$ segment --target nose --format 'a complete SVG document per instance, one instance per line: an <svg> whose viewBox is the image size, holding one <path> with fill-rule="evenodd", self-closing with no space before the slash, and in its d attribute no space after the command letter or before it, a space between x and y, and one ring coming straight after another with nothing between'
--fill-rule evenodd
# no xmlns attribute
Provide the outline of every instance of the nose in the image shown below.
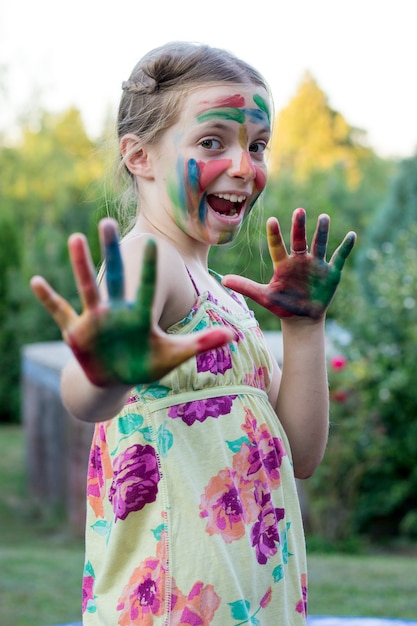
<svg viewBox="0 0 417 626"><path fill-rule="evenodd" d="M244 150L236 155L236 161L234 158L231 164L229 171L229 175L233 177L245 179L255 179L256 174L256 170L253 164L248 151Z"/></svg>

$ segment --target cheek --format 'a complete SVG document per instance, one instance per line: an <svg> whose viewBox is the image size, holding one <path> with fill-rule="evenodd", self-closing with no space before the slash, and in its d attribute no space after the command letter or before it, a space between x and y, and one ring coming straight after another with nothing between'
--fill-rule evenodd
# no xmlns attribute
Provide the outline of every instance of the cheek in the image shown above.
<svg viewBox="0 0 417 626"><path fill-rule="evenodd" d="M231 159L220 159L216 160L210 161L206 163L201 161L198 162L198 166L200 171L200 176L199 183L200 191L205 191L211 183L231 166Z"/></svg>
<svg viewBox="0 0 417 626"><path fill-rule="evenodd" d="M265 174L264 170L259 167L255 166L255 175L254 184L256 189L259 193L262 192L266 185L267 179L266 172Z"/></svg>

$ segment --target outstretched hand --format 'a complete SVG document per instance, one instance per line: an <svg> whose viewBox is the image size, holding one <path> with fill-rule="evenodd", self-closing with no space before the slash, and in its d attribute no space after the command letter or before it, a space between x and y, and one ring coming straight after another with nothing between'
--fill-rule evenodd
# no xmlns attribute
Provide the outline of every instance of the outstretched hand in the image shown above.
<svg viewBox="0 0 417 626"><path fill-rule="evenodd" d="M306 215L304 209L298 208L293 213L291 236L291 249L289 255L283 240L277 218L270 218L267 222L267 235L268 245L273 264L273 275L269 284L263 285L246 278L234 275L223 276L224 285L250 298L267 309L280 318L300 316L318 319L324 316L340 281L343 266L355 243L356 237L355 232L349 232L328 262L325 260L327 248L330 220L325 213L319 216L315 233L313 237L311 253L308 252L306 233Z"/></svg>
<svg viewBox="0 0 417 626"><path fill-rule="evenodd" d="M218 347L234 340L234 335L230 329L220 327L184 336L170 335L162 331L152 319L152 307L156 286L156 243L150 238L145 247L141 279L135 302L127 302L124 297L124 271L120 253L117 223L108 217L100 222L99 228L101 244L106 266L108 302L101 299L97 285L89 247L83 234L75 234L70 237L68 244L74 275L82 303L82 313L78 314L65 299L61 296L40 276L32 277L31 286L36 296L51 315L61 330L63 338L70 347L90 381L101 388L117 383L132 385L156 381L189 358L201 352Z"/></svg>

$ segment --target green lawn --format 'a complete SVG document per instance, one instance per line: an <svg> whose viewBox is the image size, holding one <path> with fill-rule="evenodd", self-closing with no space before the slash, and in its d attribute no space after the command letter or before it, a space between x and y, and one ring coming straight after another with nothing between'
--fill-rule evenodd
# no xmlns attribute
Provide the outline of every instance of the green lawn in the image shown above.
<svg viewBox="0 0 417 626"><path fill-rule="evenodd" d="M71 537L62 527L56 528L34 517L26 496L23 437L20 427L0 427L0 626L43 626L80 620L80 591L83 560L83 543ZM417 557L392 554L352 555L311 553L309 557L309 602L311 615L346 615L381 616L406 619L417 619Z"/></svg>

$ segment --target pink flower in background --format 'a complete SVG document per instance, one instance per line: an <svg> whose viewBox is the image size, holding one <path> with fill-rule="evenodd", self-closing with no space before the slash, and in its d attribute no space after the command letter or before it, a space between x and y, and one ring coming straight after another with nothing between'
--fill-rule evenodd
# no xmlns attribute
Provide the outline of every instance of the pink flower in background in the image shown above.
<svg viewBox="0 0 417 626"><path fill-rule="evenodd" d="M341 389L336 391L331 392L330 397L334 402L343 403L347 401L349 396L348 392L345 390Z"/></svg>
<svg viewBox="0 0 417 626"><path fill-rule="evenodd" d="M330 365L332 369L336 371L341 370L342 370L346 367L348 360L345 356L341 355L337 355L330 360Z"/></svg>

